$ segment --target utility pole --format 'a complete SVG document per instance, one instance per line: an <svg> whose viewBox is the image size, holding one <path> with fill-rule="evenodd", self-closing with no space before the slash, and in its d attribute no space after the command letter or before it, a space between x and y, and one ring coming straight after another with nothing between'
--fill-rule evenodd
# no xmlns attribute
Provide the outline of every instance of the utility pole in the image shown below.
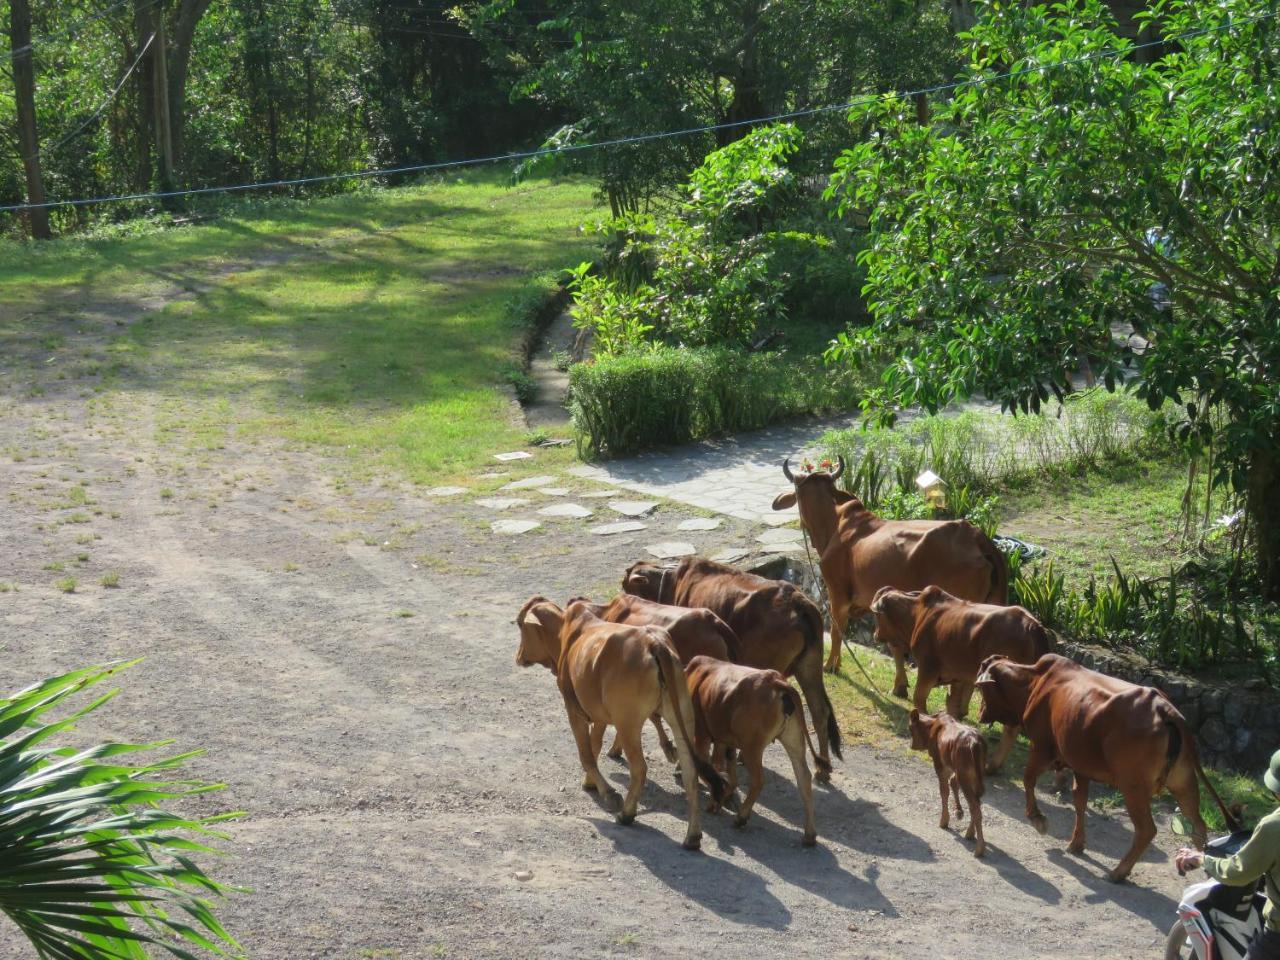
<svg viewBox="0 0 1280 960"><path fill-rule="evenodd" d="M35 239L51 239L51 234L47 207L38 206L46 203L40 163L40 150L34 100L35 83L33 53L31 45L31 18L29 0L10 0L10 45L14 54L12 64L16 101L19 141L26 179L28 203L34 205L27 213L30 235Z"/></svg>

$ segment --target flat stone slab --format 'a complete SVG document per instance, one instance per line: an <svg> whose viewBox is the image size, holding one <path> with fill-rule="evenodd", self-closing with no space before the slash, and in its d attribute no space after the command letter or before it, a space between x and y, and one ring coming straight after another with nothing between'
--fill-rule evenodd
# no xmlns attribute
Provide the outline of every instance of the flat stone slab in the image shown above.
<svg viewBox="0 0 1280 960"><path fill-rule="evenodd" d="M552 517L564 517L582 519L592 516L594 511L574 503L558 503L543 508L538 511L540 515Z"/></svg>
<svg viewBox="0 0 1280 960"><path fill-rule="evenodd" d="M733 564L743 559L751 553L750 549L746 547L731 547L720 551L709 558L714 561L725 564Z"/></svg>
<svg viewBox="0 0 1280 960"><path fill-rule="evenodd" d="M609 490L592 491L579 494L579 498L592 499L600 499L613 498L617 496L617 491Z"/></svg>
<svg viewBox="0 0 1280 960"><path fill-rule="evenodd" d="M718 529L722 524L721 518L691 518L680 522L677 529L681 531L706 531Z"/></svg>
<svg viewBox="0 0 1280 960"><path fill-rule="evenodd" d="M765 532L756 538L757 542L768 545L775 545L791 543L800 543L803 538L802 530L793 528L773 528Z"/></svg>
<svg viewBox="0 0 1280 960"><path fill-rule="evenodd" d="M517 451L504 453L493 455L495 459L504 462L508 462L526 459L532 459L533 455L525 451Z"/></svg>
<svg viewBox="0 0 1280 960"><path fill-rule="evenodd" d="M514 498L483 498L472 501L478 506L488 509L501 511L516 507L524 506L530 503L528 499Z"/></svg>
<svg viewBox="0 0 1280 960"><path fill-rule="evenodd" d="M457 486L442 486L430 489L425 492L427 496L438 497L447 497L460 495L468 492L468 488Z"/></svg>
<svg viewBox="0 0 1280 960"><path fill-rule="evenodd" d="M553 476L547 476L543 475L510 482L499 488L504 491L535 488L550 485L557 479Z"/></svg>
<svg viewBox="0 0 1280 960"><path fill-rule="evenodd" d="M590 532L597 535L609 535L640 531L647 529L647 524L636 521L621 521L617 522L596 525L589 528Z"/></svg>
<svg viewBox="0 0 1280 960"><path fill-rule="evenodd" d="M536 491L548 496L565 496L570 492L570 488L564 487L539 487Z"/></svg>
<svg viewBox="0 0 1280 960"><path fill-rule="evenodd" d="M658 504L654 501L614 500L609 503L609 507L615 511L625 516L634 517L646 516L654 511Z"/></svg>
<svg viewBox="0 0 1280 960"><path fill-rule="evenodd" d="M646 552L657 559L672 559L691 555L697 553L695 545L682 542L664 542L644 547Z"/></svg>
<svg viewBox="0 0 1280 960"><path fill-rule="evenodd" d="M491 529L495 534L512 535L526 533L540 528L542 524L538 521L526 520L498 520L491 523Z"/></svg>
<svg viewBox="0 0 1280 960"><path fill-rule="evenodd" d="M505 471L492 471L477 475L477 479L491 480L492 479L498 479L509 475L509 473Z"/></svg>
<svg viewBox="0 0 1280 960"><path fill-rule="evenodd" d="M771 513L763 513L759 515L760 521L772 527L781 526L798 520L798 513L794 510L789 510Z"/></svg>

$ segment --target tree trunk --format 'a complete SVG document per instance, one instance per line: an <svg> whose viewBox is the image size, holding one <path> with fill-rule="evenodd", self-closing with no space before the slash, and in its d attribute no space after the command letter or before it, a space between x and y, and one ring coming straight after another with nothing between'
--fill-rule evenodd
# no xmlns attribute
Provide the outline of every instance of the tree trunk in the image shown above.
<svg viewBox="0 0 1280 960"><path fill-rule="evenodd" d="M141 191L150 189L153 185L153 148L156 142L155 125L154 49L149 49L139 63L136 73L138 88L138 107L141 127L139 139L138 169L136 188ZM152 0L134 0L134 25L136 36L137 50L142 51L154 33L154 13Z"/></svg>
<svg viewBox="0 0 1280 960"><path fill-rule="evenodd" d="M181 171L183 164L185 109L185 94L195 32L200 20L213 0L181 0L173 21L168 56L170 121L170 136L175 168Z"/></svg>
<svg viewBox="0 0 1280 960"><path fill-rule="evenodd" d="M40 150L34 100L34 66L31 45L31 14L28 0L10 0L10 47L14 53L12 65L18 123L19 145L24 167L27 189L27 203L34 205L44 204L45 198L40 160ZM49 239L51 235L47 207L34 206L27 213L30 235L35 239Z"/></svg>
<svg viewBox="0 0 1280 960"><path fill-rule="evenodd" d="M1249 467L1247 498L1249 516L1253 531L1253 543L1256 553L1261 591L1267 599L1280 600L1280 463L1273 449L1259 449L1252 454Z"/></svg>

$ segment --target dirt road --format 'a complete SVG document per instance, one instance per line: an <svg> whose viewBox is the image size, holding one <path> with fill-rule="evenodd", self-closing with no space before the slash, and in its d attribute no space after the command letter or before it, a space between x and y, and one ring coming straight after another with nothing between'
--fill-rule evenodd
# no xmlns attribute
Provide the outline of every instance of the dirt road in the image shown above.
<svg viewBox="0 0 1280 960"><path fill-rule="evenodd" d="M664 506L645 535L590 536L579 521L547 519L544 529L517 539L496 537L470 498L433 499L396 483L348 485L338 459L234 437L195 448L168 425L182 414L141 379L132 391L95 394L92 382L41 373L35 345L28 357L7 356L0 410L0 581L17 588L0 594L0 684L6 691L64 669L125 657L147 658L122 677L123 695L83 726L88 734L132 739L174 737L180 747L203 746L192 772L230 785L196 809L246 811L217 875L255 891L226 902L222 917L258 960L345 958L676 956L1013 958L1157 957L1180 884L1168 859L1169 837L1140 863L1131 885L1112 886L1104 876L1129 841L1124 817L1092 816L1089 855L1079 859L1064 852L1070 817L1062 803L1048 802L1051 836L1041 838L1021 818L1021 786L1005 778L991 782L987 799L989 858L979 863L959 836L938 829L933 771L895 743L850 745L830 787L816 793L820 847L801 850L798 805L781 748L767 755L772 774L750 826L736 831L727 816L707 817L703 853L682 852L681 795L654 742L648 742L652 776L635 825L621 828L579 787L580 771L551 675L515 667L513 615L528 595L602 594L645 544L689 514ZM0 920L0 958L31 956ZM71 346L95 350L93 325L68 326ZM713 535L727 544L758 533L744 524ZM107 571L119 572L117 589L98 585ZM67 575L79 581L69 594L53 584ZM625 770L606 762L607 775L624 784Z"/></svg>

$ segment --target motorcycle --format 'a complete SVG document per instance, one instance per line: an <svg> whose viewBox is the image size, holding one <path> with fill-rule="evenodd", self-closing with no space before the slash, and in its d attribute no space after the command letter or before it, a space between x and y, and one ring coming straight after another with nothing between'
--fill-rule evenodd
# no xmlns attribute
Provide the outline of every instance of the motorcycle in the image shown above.
<svg viewBox="0 0 1280 960"><path fill-rule="evenodd" d="M1244 960L1251 940L1262 930L1262 913L1265 901L1261 882L1240 886L1228 886L1210 878L1190 886L1185 890L1177 908L1178 918L1170 930L1166 941L1165 960ZM1250 838L1252 832L1245 829L1206 843L1205 853L1217 857L1234 855ZM1187 836L1186 825L1176 818L1173 827L1175 834Z"/></svg>

